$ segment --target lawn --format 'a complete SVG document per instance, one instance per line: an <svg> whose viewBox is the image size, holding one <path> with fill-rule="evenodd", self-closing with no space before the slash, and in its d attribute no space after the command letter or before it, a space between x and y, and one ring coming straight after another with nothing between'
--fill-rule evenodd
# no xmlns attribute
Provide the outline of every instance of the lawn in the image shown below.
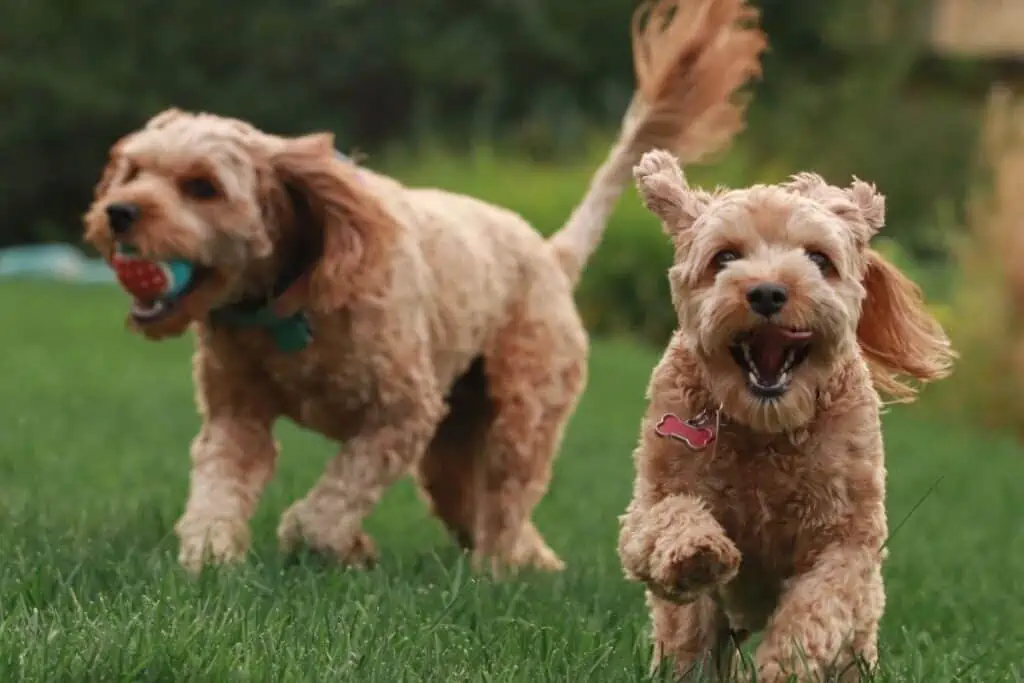
<svg viewBox="0 0 1024 683"><path fill-rule="evenodd" d="M615 552L616 518L628 500L632 476L630 455L653 353L621 343L595 344L589 390L569 431L548 498L539 506L538 525L570 565L562 576L528 576L501 584L471 573L405 482L391 491L367 525L384 552L379 568L365 573L340 571L309 559L288 563L275 550L274 530L279 513L311 485L332 449L321 440L282 424L283 456L254 521L254 553L246 566L189 580L176 566L172 525L182 507L187 485L187 446L198 423L191 400L188 339L153 346L130 336L120 327L124 300L110 288L7 282L0 285L0 378L0 681L388 681L645 681L649 647L642 591L622 579ZM905 522L892 539L886 574L889 599L882 635L883 681L1014 681L1024 679L1024 518L1020 510L1024 453L1008 438L928 421L920 410L896 407L887 419L891 526Z"/></svg>

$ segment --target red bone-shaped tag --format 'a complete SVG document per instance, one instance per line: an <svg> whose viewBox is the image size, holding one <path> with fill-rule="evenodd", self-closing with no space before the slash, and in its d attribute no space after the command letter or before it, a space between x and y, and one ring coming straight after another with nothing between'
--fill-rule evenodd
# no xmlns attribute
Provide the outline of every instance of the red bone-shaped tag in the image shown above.
<svg viewBox="0 0 1024 683"><path fill-rule="evenodd" d="M715 441L716 435L714 426L707 423L708 419L707 413L702 413L696 417L688 420L683 420L671 413L666 413L655 426L655 433L660 437L673 439L683 443L693 450L702 450Z"/></svg>

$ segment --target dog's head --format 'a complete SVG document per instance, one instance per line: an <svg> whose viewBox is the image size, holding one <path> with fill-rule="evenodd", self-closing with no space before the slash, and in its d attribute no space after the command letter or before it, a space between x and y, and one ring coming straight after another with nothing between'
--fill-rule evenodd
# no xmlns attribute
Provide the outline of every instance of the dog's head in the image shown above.
<svg viewBox="0 0 1024 683"><path fill-rule="evenodd" d="M195 273L187 290L171 302L133 302L130 320L133 327L152 339L181 335L192 321L204 319L212 310L249 298L270 298L285 269L295 269L297 259L309 259L303 279L305 304L324 310L340 306L369 278L394 230L394 221L361 185L355 168L336 157L332 135L324 133L292 138L269 135L242 121L202 113L194 114L172 109L156 115L144 127L116 142L96 189L94 201L85 216L85 238L109 261L119 246L129 247L142 257L160 261L183 259L193 263Z"/></svg>
<svg viewBox="0 0 1024 683"><path fill-rule="evenodd" d="M917 286L869 246L869 241L884 224L884 199L872 185L856 180L848 189L831 186L814 174L799 174L785 184L711 193L689 188L673 156L661 151L648 153L634 171L646 207L659 217L675 248L675 259L669 275L683 341L704 367L711 395L730 416L763 431L774 432L801 427L814 416L820 392L843 362L861 353L870 366L877 389L896 398L912 398L913 390L900 376L926 381L947 375L954 355L946 336L925 307Z"/></svg>

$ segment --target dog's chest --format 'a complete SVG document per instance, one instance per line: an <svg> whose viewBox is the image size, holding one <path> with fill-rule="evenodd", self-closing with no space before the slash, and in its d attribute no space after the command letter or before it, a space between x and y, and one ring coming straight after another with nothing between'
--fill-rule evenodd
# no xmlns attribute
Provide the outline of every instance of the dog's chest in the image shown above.
<svg viewBox="0 0 1024 683"><path fill-rule="evenodd" d="M805 543L827 525L832 524L850 508L850 493L847 481L836 471L817 465L804 455L780 449L756 453L727 452L710 464L702 478L705 498L716 517L744 555L753 559L774 573L783 576L791 573L805 549Z"/></svg>
<svg viewBox="0 0 1024 683"><path fill-rule="evenodd" d="M307 348L297 352L280 352L268 346L250 350L284 415L298 424L335 440L343 440L351 437L374 393L374 383L369 369L344 341L316 338Z"/></svg>

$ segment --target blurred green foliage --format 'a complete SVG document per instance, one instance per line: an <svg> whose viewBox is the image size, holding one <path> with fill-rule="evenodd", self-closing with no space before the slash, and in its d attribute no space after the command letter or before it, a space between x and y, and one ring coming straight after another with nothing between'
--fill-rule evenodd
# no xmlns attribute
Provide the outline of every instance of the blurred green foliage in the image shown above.
<svg viewBox="0 0 1024 683"><path fill-rule="evenodd" d="M259 0L231 3L92 0L7 0L0 29L0 156L9 161L0 167L0 212L5 218L0 244L78 238L80 218L111 143L164 107L175 105L243 117L275 133L333 129L343 149L378 153L392 145L441 141L445 147L464 154L479 146L565 169L577 195L587 174L573 172L590 148L593 130L613 128L633 88L627 27L633 3L616 0L424 0L402 3L384 0ZM968 156L975 132L971 101L944 88L951 78L975 84L984 78L976 70L941 67L922 74L922 51L904 35L878 46L866 40L860 0L809 3L802 0L760 0L772 48L765 58L765 80L757 86L748 130L736 148L757 175L773 181L796 169L813 168L842 183L853 173L877 181L890 198L891 234L916 256L940 253L934 228L935 197L962 197ZM627 272L622 262L621 280L638 292L646 289L645 273ZM446 185L443 174L428 174L423 181L471 192L474 187ZM638 262L664 257L663 251L635 256ZM499 201L518 191L506 185L494 198ZM722 174L720 179L736 185L746 177ZM530 183L535 171L524 169L518 182Z"/></svg>

